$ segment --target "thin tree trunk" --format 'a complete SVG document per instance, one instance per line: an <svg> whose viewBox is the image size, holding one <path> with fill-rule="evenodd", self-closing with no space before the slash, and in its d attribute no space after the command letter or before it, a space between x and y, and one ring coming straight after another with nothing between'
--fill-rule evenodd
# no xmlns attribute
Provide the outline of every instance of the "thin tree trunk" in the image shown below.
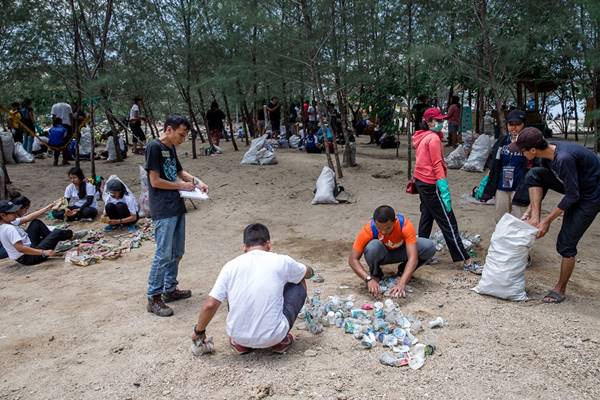
<svg viewBox="0 0 600 400"><path fill-rule="evenodd" d="M223 92L222 94L224 101L225 108L229 126L233 146L235 151L238 151L238 148L235 137L235 133L233 129L233 124L231 116L228 102L226 94Z"/></svg>
<svg viewBox="0 0 600 400"><path fill-rule="evenodd" d="M578 121L578 108L576 90L573 78L570 81L571 92L572 96L574 113L575 123L575 140L577 141L579 140L578 135L578 130L579 126Z"/></svg>
<svg viewBox="0 0 600 400"><path fill-rule="evenodd" d="M92 101L90 109L91 120L90 118L91 141L91 151L90 155L91 169L91 176L93 180L95 186L96 169L95 168L95 155L94 157L95 149L95 137L94 133L95 123L94 112L95 114L94 105ZM117 157L121 154L119 153L121 152L117 153ZM118 146L115 147L118 149Z"/></svg>

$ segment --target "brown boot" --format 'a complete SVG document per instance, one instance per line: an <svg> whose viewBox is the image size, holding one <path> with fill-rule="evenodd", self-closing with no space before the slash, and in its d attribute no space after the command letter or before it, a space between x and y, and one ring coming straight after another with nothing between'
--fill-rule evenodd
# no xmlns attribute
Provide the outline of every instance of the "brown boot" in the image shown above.
<svg viewBox="0 0 600 400"><path fill-rule="evenodd" d="M162 300L166 303L188 298L191 297L191 290L182 290L176 289L173 291L168 293L164 293L162 296Z"/></svg>
<svg viewBox="0 0 600 400"><path fill-rule="evenodd" d="M161 317L168 317L173 315L173 310L164 303L162 299L161 295L156 295L151 298L153 299L148 299L147 311Z"/></svg>

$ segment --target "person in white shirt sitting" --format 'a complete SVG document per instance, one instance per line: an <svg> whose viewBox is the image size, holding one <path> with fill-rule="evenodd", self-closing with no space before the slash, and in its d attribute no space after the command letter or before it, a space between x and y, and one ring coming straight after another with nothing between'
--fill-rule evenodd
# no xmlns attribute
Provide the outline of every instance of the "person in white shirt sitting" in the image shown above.
<svg viewBox="0 0 600 400"><path fill-rule="evenodd" d="M229 312L227 317L226 328L230 344L239 355L258 349L270 348L275 353L283 353L292 345L294 338L290 331L305 302L307 294L305 279L311 278L314 273L312 269L298 262L286 255L282 255L271 252L270 234L266 226L256 223L247 226L244 231L243 240L243 254L228 262L222 269L208 297L203 305L191 339L195 342L206 340L206 328L214 316L223 301L227 300Z"/></svg>

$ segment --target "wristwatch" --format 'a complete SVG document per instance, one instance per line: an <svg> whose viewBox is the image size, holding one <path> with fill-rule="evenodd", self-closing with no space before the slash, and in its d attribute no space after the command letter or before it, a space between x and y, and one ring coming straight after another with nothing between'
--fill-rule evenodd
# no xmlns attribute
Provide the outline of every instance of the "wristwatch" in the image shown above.
<svg viewBox="0 0 600 400"><path fill-rule="evenodd" d="M368 275L367 275L365 279L366 284L367 283L373 279L372 276Z"/></svg>

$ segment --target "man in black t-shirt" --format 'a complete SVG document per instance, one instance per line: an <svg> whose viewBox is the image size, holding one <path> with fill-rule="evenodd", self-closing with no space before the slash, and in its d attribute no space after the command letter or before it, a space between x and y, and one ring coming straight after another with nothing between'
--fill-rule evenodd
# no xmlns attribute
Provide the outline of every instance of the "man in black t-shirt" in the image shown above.
<svg viewBox="0 0 600 400"><path fill-rule="evenodd" d="M165 317L173 315L173 310L164 303L191 297L191 290L178 290L177 283L178 265L184 253L185 247L185 204L178 191L191 191L197 188L205 192L209 191L208 186L188 172L184 171L177 157L175 147L184 142L191 128L190 122L183 117L176 115L168 116L164 124L164 131L160 138L152 142L146 146L145 155L149 184L149 199L150 211L155 227L156 250L149 273L147 294L148 300L147 311L159 316Z"/></svg>
<svg viewBox="0 0 600 400"><path fill-rule="evenodd" d="M271 125L272 135L273 138L277 139L279 135L280 129L281 111L281 107L276 96L272 96L271 100L267 105L267 109Z"/></svg>

